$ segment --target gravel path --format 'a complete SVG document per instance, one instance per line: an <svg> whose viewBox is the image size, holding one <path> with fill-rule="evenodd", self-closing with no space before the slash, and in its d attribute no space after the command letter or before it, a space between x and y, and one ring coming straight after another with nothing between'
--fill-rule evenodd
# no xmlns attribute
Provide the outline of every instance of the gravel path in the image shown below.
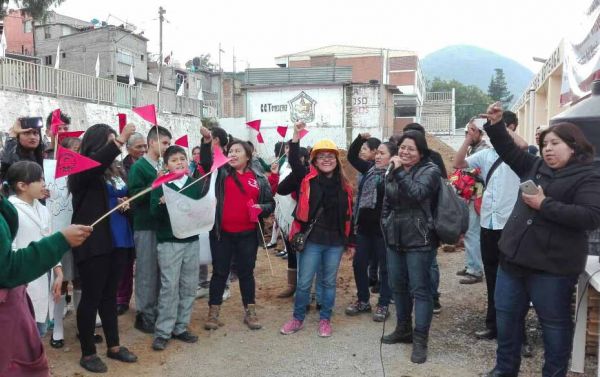
<svg viewBox="0 0 600 377"><path fill-rule="evenodd" d="M249 331L242 322L243 314L237 285L232 291L232 297L223 304L222 319L227 325L211 333L201 329L207 310L206 299L197 301L191 328L201 336L198 344L190 345L175 341L170 342L167 351L159 353L150 350L151 337L132 329L134 314L129 312L120 318L122 343L139 355L140 361L136 364L128 365L107 361L109 372L106 376L204 376L208 377L355 376L383 376L379 350L383 324L373 322L369 316L347 317L343 312L344 307L350 302L355 291L350 262L344 259L338 281L338 294L333 322L333 337L326 339L317 337L318 314L313 309L308 316L303 331L289 336L283 336L278 333L280 325L291 316L292 301L273 298L284 281L286 264L278 258L271 256L276 276L271 278L265 254L261 249L257 269L257 292L258 312L264 328L258 331ZM434 317L430 334L429 357L427 363L420 365L410 363L410 345L383 345L382 356L387 376L477 376L493 368L495 356L495 342L475 340L473 333L483 325L485 305L485 284L468 286L460 285L455 272L461 268L463 261L463 252L441 253L438 257L441 271L442 313ZM47 348L54 376L87 376L78 365L79 349L74 336L74 317L71 313L66 320L67 348L60 351ZM542 345L535 315L530 313L528 333L535 348L534 358L522 360L521 376L540 376L542 360ZM392 330L395 324L393 313L386 325L386 333ZM591 377L595 359L589 357L587 368ZM101 355L106 351L103 345L98 348Z"/></svg>

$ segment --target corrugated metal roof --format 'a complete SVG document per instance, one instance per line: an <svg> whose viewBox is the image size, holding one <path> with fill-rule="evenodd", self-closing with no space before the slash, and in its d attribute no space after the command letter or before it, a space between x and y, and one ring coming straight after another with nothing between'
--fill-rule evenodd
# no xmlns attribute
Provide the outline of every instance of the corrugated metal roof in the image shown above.
<svg viewBox="0 0 600 377"><path fill-rule="evenodd" d="M304 58L308 59L312 56L329 55L334 55L338 56L343 55L381 55L383 50L387 50L388 57L413 56L418 54L414 51L408 50L400 50L379 48L341 45L331 45L318 48L280 56L276 57L276 59L287 58Z"/></svg>
<svg viewBox="0 0 600 377"><path fill-rule="evenodd" d="M244 85L252 85L256 86L265 85L296 84L344 83L350 83L352 80L352 67L313 67L311 68L263 68L247 69L244 81Z"/></svg>

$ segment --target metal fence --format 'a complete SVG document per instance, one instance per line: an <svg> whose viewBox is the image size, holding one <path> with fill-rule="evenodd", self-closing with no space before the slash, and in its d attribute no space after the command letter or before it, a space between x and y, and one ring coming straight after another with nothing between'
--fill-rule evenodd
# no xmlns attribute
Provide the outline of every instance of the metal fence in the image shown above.
<svg viewBox="0 0 600 377"><path fill-rule="evenodd" d="M420 123L423 125L427 132L440 135L454 135L456 121L455 106L455 94L454 89L450 92L427 92L425 98L420 115Z"/></svg>
<svg viewBox="0 0 600 377"><path fill-rule="evenodd" d="M183 96L178 96L172 91L156 91L96 77L14 59L8 58L0 58L0 89L18 91L27 93L69 98L103 104L124 107L133 107L151 104L155 104L159 111L202 117L204 114L213 113L212 108L217 108L219 102L215 100L200 101L196 99Z"/></svg>

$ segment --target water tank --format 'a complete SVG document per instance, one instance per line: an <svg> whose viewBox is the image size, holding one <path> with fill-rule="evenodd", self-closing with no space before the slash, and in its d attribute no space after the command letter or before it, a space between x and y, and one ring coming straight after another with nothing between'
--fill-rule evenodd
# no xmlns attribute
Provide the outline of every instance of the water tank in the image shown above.
<svg viewBox="0 0 600 377"><path fill-rule="evenodd" d="M600 80L592 82L592 91L591 96L583 100L561 113L550 119L550 126L563 122L570 122L580 127L587 139L595 146L596 154L596 163L600 163Z"/></svg>

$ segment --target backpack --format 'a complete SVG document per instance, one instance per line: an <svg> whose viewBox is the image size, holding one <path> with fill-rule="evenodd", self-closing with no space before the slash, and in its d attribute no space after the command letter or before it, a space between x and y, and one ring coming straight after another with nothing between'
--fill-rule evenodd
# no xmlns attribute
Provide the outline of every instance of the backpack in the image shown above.
<svg viewBox="0 0 600 377"><path fill-rule="evenodd" d="M440 177L440 183L437 195L437 200L432 212L433 227L440 241L443 243L452 245L457 243L461 235L465 233L468 229L469 223L469 211L467 203L458 195L450 182L446 179Z"/></svg>

